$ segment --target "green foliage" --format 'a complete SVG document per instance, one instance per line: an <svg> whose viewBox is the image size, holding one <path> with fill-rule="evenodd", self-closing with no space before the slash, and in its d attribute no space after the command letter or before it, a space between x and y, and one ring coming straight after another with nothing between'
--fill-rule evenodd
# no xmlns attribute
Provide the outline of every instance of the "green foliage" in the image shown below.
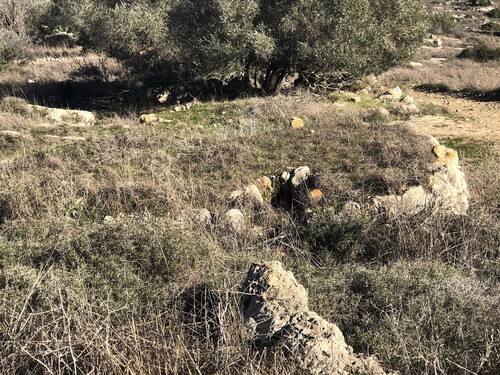
<svg viewBox="0 0 500 375"><path fill-rule="evenodd" d="M97 47L129 62L139 70L160 71L166 80L190 80L213 78L224 83L237 80L247 86L273 93L287 73L297 72L310 78L333 72L343 72L354 76L380 72L408 58L424 37L423 8L419 2L406 0L390 1L386 0L368 1L337 0L332 2L315 0L275 2L260 1L198 0L178 0L170 2L137 1L117 4L113 7L93 0L80 0L78 10L72 18L87 46Z"/></svg>
<svg viewBox="0 0 500 375"><path fill-rule="evenodd" d="M477 61L485 61L500 60L500 48L491 48L484 45L474 47L465 49L457 56L460 58L466 58L473 59Z"/></svg>
<svg viewBox="0 0 500 375"><path fill-rule="evenodd" d="M492 4L491 0L472 0L472 5L477 6L488 6L492 5Z"/></svg>
<svg viewBox="0 0 500 375"><path fill-rule="evenodd" d="M500 8L495 8L493 9L489 12L487 14L489 17L494 18L500 18Z"/></svg>
<svg viewBox="0 0 500 375"><path fill-rule="evenodd" d="M440 33L444 34L448 33L453 29L454 29L456 25L456 21L453 16L447 13L440 13L430 16L431 27L430 28L431 32Z"/></svg>

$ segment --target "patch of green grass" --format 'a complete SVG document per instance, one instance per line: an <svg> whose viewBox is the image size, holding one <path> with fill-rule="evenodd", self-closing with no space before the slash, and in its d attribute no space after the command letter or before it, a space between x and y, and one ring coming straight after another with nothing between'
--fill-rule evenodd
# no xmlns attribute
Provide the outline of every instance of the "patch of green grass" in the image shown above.
<svg viewBox="0 0 500 375"><path fill-rule="evenodd" d="M422 103L420 106L420 115L433 115L444 116L457 121L466 119L467 118L455 112L451 111L447 108L443 106L432 103Z"/></svg>
<svg viewBox="0 0 500 375"><path fill-rule="evenodd" d="M480 159L492 154L491 153L492 147L492 142L483 141L464 137L457 137L453 138L446 138L439 141L458 152L460 158L475 159Z"/></svg>
<svg viewBox="0 0 500 375"><path fill-rule="evenodd" d="M173 121L175 123L183 122L192 125L204 125L218 123L224 124L227 123L231 123L231 120L237 119L244 111L244 109L233 103L227 102L213 102L209 103L198 103L189 109L185 110L175 111L173 108L159 112L158 115L161 119Z"/></svg>

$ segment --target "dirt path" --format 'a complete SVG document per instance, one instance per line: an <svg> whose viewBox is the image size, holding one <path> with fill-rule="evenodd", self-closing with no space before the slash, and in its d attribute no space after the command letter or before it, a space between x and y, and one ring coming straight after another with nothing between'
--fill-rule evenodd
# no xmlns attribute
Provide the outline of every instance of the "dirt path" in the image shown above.
<svg viewBox="0 0 500 375"><path fill-rule="evenodd" d="M416 101L430 103L447 108L450 112L458 114L456 119L446 116L427 116L415 117L411 122L418 126L422 131L437 138L451 137L456 138L460 137L477 139L477 140L493 142L496 150L500 149L500 102L482 102L459 98L455 98L445 94L433 93L424 93L416 91L410 91L409 94L415 97Z"/></svg>

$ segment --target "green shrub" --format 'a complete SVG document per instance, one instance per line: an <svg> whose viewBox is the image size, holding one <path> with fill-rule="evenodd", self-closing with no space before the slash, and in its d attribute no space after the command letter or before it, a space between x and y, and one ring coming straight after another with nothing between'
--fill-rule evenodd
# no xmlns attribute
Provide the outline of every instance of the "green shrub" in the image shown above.
<svg viewBox="0 0 500 375"><path fill-rule="evenodd" d="M157 68L167 80L190 81L207 77L224 82L241 80L244 85L274 93L287 73L296 72L312 77L334 71L341 71L355 76L373 72L380 72L408 58L423 39L423 8L419 2L404 0L398 1L376 0L328 2L306 1L273 2L214 0L183 0L153 5L146 1L119 4L113 7L92 0L81 0L82 5L74 18L82 36L89 46L95 46L131 63L140 70Z"/></svg>
<svg viewBox="0 0 500 375"><path fill-rule="evenodd" d="M492 5L492 4L491 0L472 0L472 5L477 6L488 6Z"/></svg>
<svg viewBox="0 0 500 375"><path fill-rule="evenodd" d="M494 18L500 18L500 8L495 8L493 9L489 12L487 14L489 17Z"/></svg>
<svg viewBox="0 0 500 375"><path fill-rule="evenodd" d="M478 279L472 274L435 262L398 262L390 265L369 267L360 265L350 265L323 269L309 277L310 300L315 310L337 323L346 337L347 342L354 346L354 350L376 355L386 368L395 369L404 374L462 374L461 369L465 368L476 373L494 375L500 369L496 354L500 349L500 343L495 333L499 328L498 314L500 291L496 282L491 279Z"/></svg>
<svg viewBox="0 0 500 375"><path fill-rule="evenodd" d="M474 47L465 49L457 56L460 58L464 58L473 59L477 61L483 61L500 60L500 48L491 48L484 45Z"/></svg>
<svg viewBox="0 0 500 375"><path fill-rule="evenodd" d="M430 21L431 22L430 31L436 33L441 33L445 34L449 32L456 27L456 22L455 18L451 15L447 13L440 13L431 16Z"/></svg>

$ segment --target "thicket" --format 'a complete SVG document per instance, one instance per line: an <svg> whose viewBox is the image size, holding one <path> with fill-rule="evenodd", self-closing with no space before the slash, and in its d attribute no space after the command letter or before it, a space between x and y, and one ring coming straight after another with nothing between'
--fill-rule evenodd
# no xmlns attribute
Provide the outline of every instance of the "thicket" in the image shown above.
<svg viewBox="0 0 500 375"><path fill-rule="evenodd" d="M62 14L70 21L72 30L78 32L85 46L102 50L126 62L140 72L161 77L172 85L200 80L214 82L221 86L237 82L240 90L250 87L273 94L287 74L298 72L304 80L313 81L319 76L336 73L345 76L355 76L382 71L409 57L422 40L424 31L424 11L420 2L405 0L354 1L350 0L322 1L263 1L195 0L103 2L94 0L81 0L74 2L58 0L55 13Z"/></svg>
<svg viewBox="0 0 500 375"><path fill-rule="evenodd" d="M0 66L13 59L24 55L32 42L32 37L37 31L40 19L50 5L52 0L0 0Z"/></svg>

